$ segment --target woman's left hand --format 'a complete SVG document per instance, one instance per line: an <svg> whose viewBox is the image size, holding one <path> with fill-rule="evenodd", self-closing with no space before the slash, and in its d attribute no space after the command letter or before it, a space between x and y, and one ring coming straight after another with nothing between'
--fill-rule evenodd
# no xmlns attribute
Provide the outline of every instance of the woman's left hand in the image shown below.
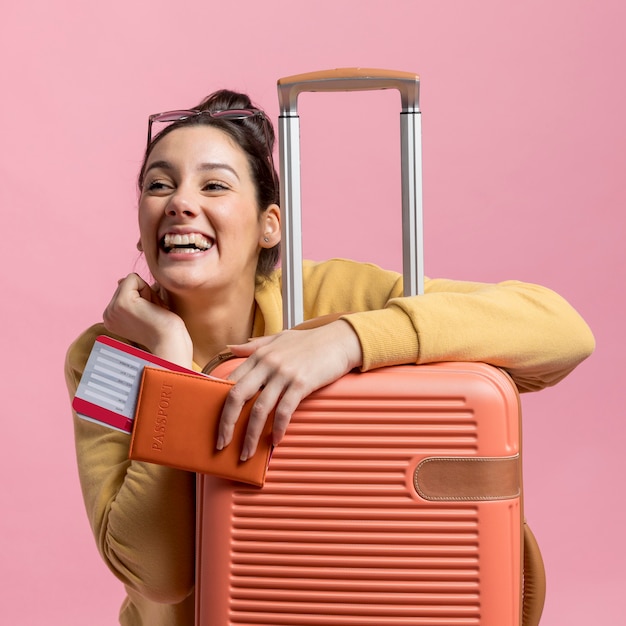
<svg viewBox="0 0 626 626"><path fill-rule="evenodd" d="M357 336L349 323L343 320L338 320L327 325L307 330L287 330L271 336L252 339L248 343L228 347L236 357L248 357L228 378L236 383L228 395L221 417L218 436L218 449L222 449L231 442L235 425L245 402L261 391L253 406L241 455L242 462L255 453L259 439L268 416L274 407L273 440L275 446L283 437L292 415L302 399L314 391L338 379L362 363L362 350Z"/></svg>

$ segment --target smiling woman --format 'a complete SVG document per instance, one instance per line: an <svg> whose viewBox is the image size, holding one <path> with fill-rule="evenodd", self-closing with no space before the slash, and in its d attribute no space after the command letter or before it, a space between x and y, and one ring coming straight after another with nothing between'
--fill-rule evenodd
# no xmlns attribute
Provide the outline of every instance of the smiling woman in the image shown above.
<svg viewBox="0 0 626 626"><path fill-rule="evenodd" d="M171 132L181 127L208 126L220 130L233 141L234 145L242 150L248 162L249 173L253 180L259 210L279 202L278 178L273 163L272 155L275 136L272 126L262 110L253 107L247 95L221 90L208 97L194 109L161 113L150 116L148 128L148 144L138 180L138 188L143 192L146 174L149 167L168 166L168 162L161 162L150 158L154 147ZM269 275L278 261L278 244L266 247L260 252L258 270L261 276ZM230 169L232 174L236 176L235 170L227 163L205 163L208 170L220 165L225 169Z"/></svg>
<svg viewBox="0 0 626 626"><path fill-rule="evenodd" d="M227 346L237 356L247 357L230 376L235 383L226 400L219 427L217 448L229 446L242 405L257 394L240 458L244 462L255 453L259 435L273 407L273 443L280 443L294 410L305 396L356 368L366 370L392 364L460 360L486 362L507 369L521 391L535 390L558 382L593 350L593 338L585 322L561 297L548 289L515 281L487 284L442 280L426 280L424 296L403 297L401 276L369 264L340 260L304 264L305 319L351 311L323 327L283 331L280 272L275 270L281 233L277 178L271 158L274 134L268 119L243 95L220 90L194 108L151 116L148 145L138 181L140 193L138 215L141 246L154 281L151 285L135 273L121 279L100 323L87 330L71 345L66 358L66 377L70 395L74 394L96 335L107 333L139 345L161 358L198 371ZM86 508L101 554L110 568L125 585L128 596L119 616L124 626L191 626L194 622L195 477L191 473L128 460L129 436L74 417L78 466ZM158 132L157 124L169 124Z"/></svg>

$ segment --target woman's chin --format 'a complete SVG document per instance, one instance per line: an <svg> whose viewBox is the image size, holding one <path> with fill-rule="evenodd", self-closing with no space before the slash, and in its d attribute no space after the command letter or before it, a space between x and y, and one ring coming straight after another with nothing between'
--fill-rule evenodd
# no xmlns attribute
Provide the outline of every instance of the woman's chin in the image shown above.
<svg viewBox="0 0 626 626"><path fill-rule="evenodd" d="M174 252L166 253L161 251L157 257L156 267L151 268L153 274L160 284L164 285L168 284L177 285L182 288L198 286L198 281L207 279L211 274L215 275L215 268L209 267L211 260L208 252L194 252L196 253Z"/></svg>
<svg viewBox="0 0 626 626"><path fill-rule="evenodd" d="M177 267L160 267L152 272L154 279L169 293L181 294L187 292L192 292L207 286L207 283L213 282L208 275L206 271L195 271L189 266L185 268Z"/></svg>

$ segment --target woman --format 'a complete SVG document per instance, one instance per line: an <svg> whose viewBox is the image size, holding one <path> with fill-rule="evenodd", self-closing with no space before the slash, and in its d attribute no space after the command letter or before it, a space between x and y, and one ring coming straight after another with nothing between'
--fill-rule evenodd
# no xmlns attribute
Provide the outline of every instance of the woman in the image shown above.
<svg viewBox="0 0 626 626"><path fill-rule="evenodd" d="M236 382L224 408L217 442L220 448L228 445L242 404L260 390L240 457L245 460L254 454L260 433L270 410L276 405L273 436L278 444L300 399L356 367L366 370L389 364L461 360L484 361L507 369L521 391L537 390L557 382L594 350L593 337L583 320L564 300L546 288L510 281L496 285L437 280L426 281L426 295L403 299L400 276L371 265L342 260L305 264L305 317L352 311L333 322L310 330L282 331L280 274L274 270L280 238L280 214L276 176L271 157L274 135L268 119L243 95L221 90L208 97L192 112L174 112L151 117L148 145L139 177L139 244L155 282L152 288L134 273L121 280L104 314L104 323L85 331L69 349L66 364L67 387L73 396L96 335L106 332L142 346L164 359L199 370L227 345L235 355L250 357L230 376ZM74 417L79 472L88 515L103 559L125 585L128 596L119 615L121 625L193 625L194 549L194 475L184 472L128 460L128 436ZM156 125L170 124L158 132Z"/></svg>

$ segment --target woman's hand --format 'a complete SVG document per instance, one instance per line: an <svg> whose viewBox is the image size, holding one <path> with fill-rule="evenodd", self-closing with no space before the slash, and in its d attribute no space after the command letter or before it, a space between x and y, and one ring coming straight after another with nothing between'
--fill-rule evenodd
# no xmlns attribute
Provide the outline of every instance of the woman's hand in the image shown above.
<svg viewBox="0 0 626 626"><path fill-rule="evenodd" d="M245 402L262 390L251 411L247 432L240 458L243 462L254 454L265 423L272 409L276 407L273 426L273 444L278 444L283 437L292 415L302 399L314 391L336 380L354 368L362 365L362 350L357 336L350 324L342 319L327 325L307 330L288 330L271 336L254 339L243 345L228 346L235 356L248 358L228 377L236 383L230 392L223 410L218 433L218 449L222 449L231 442L235 424Z"/></svg>
<svg viewBox="0 0 626 626"><path fill-rule="evenodd" d="M191 367L193 350L191 339L183 321L179 316L169 310L156 292L137 274L133 273L118 282L118 287L103 314L104 326L111 332L144 346L154 354L185 367Z"/></svg>

